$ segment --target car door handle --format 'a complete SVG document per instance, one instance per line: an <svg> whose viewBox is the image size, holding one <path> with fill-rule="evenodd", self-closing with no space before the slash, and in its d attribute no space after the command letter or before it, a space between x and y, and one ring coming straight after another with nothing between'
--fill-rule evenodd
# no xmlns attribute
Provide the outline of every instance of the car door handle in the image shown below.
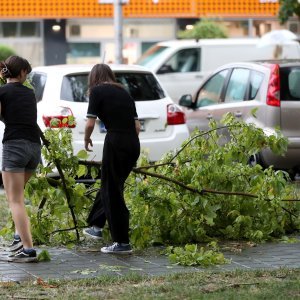
<svg viewBox="0 0 300 300"><path fill-rule="evenodd" d="M242 115L243 115L241 111L236 111L235 113L234 111L234 116L238 118L242 117Z"/></svg>
<svg viewBox="0 0 300 300"><path fill-rule="evenodd" d="M213 118L213 115L210 113L208 113L206 117L209 121L210 120Z"/></svg>

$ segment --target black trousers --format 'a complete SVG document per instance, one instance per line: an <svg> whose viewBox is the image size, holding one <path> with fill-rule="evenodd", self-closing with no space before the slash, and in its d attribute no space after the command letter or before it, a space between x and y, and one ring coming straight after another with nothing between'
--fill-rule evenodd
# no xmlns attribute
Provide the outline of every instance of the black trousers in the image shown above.
<svg viewBox="0 0 300 300"><path fill-rule="evenodd" d="M97 194L93 205L88 217L88 223L91 227L94 225L103 228L107 219L112 239L114 242L125 243L129 243L129 213L124 200L124 184L132 169L136 163L140 153L140 145L138 137L135 132L108 132L105 139L103 151L101 174L101 187Z"/></svg>

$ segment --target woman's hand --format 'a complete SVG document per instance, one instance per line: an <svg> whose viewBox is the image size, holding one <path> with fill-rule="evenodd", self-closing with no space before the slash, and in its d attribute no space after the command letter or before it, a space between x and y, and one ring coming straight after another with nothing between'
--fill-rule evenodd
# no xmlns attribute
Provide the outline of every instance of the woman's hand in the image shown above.
<svg viewBox="0 0 300 300"><path fill-rule="evenodd" d="M89 144L92 148L93 147L93 143L91 139L92 138L89 138L84 140L85 148L86 151L90 152L93 150L89 148Z"/></svg>

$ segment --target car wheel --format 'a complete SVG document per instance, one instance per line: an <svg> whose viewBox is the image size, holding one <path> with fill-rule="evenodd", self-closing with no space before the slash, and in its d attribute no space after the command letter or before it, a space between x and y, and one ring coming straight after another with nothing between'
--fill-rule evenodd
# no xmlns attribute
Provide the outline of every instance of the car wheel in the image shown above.
<svg viewBox="0 0 300 300"><path fill-rule="evenodd" d="M262 166L263 166L263 161L262 163L261 155L258 153L257 153L253 155L252 154L248 161L248 163L250 166L254 166L258 164Z"/></svg>

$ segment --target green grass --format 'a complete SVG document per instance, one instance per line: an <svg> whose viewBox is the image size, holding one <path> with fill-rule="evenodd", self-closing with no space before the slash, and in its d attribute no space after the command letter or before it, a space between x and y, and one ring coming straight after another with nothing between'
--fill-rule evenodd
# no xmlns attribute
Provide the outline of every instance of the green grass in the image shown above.
<svg viewBox="0 0 300 300"><path fill-rule="evenodd" d="M33 283L0 283L0 299L101 299L159 299L237 299L241 300L246 299L300 299L300 269L291 270L285 269L274 271L242 271L213 273L208 271L204 272L179 274L160 277L143 277L135 275L127 275L124 277L101 277L94 279L77 280L67 281L55 281L45 282L41 280Z"/></svg>

